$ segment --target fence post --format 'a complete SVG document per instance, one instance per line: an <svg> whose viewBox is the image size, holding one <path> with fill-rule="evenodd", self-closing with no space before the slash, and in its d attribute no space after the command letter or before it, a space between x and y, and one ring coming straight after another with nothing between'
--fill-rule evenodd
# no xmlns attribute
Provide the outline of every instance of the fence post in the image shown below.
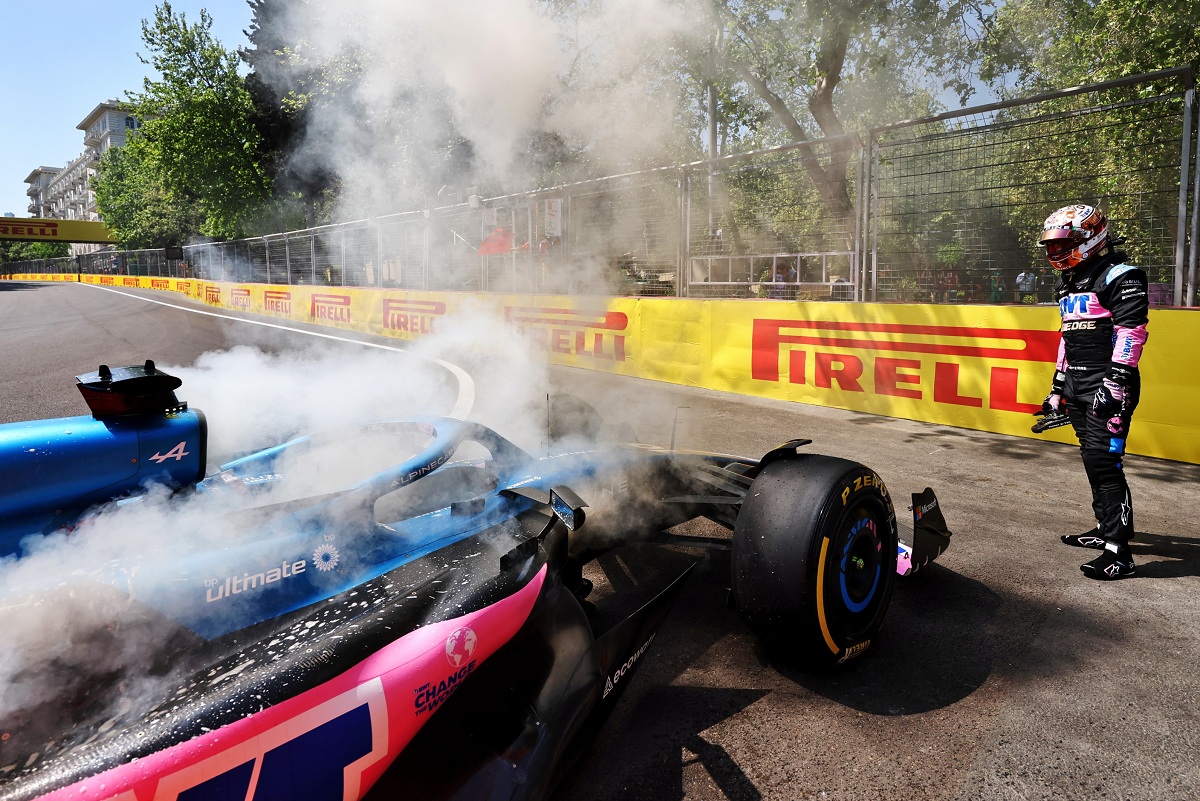
<svg viewBox="0 0 1200 801"><path fill-rule="evenodd" d="M426 207L424 215L423 235L421 269L421 281L420 288L428 291L431 241L431 210Z"/></svg>
<svg viewBox="0 0 1200 801"><path fill-rule="evenodd" d="M871 134L872 150L869 160L869 171L870 181L867 196L870 245L871 293L871 301L875 303L878 299L878 201L876 177L878 173L879 161L879 152L877 139Z"/></svg>
<svg viewBox="0 0 1200 801"><path fill-rule="evenodd" d="M1183 299L1184 305L1190 307L1195 305L1196 299L1196 284L1198 260L1200 256L1200 195L1200 125L1195 125L1196 131L1196 143L1194 151L1196 163L1193 168L1192 210L1191 227L1190 253L1185 295ZM1195 106L1194 88L1192 92L1192 105Z"/></svg>
<svg viewBox="0 0 1200 801"><path fill-rule="evenodd" d="M1178 222L1175 255L1174 306L1184 305L1184 283L1186 234L1185 222L1187 217L1188 175L1191 159L1191 133L1195 92L1194 88L1188 88L1184 95L1184 111L1178 209Z"/></svg>
<svg viewBox="0 0 1200 801"><path fill-rule="evenodd" d="M688 265L690 264L691 218L690 174L686 168L681 168L677 174L677 208L679 216L679 221L677 237L677 256L675 290L676 297L687 297Z"/></svg>
<svg viewBox="0 0 1200 801"><path fill-rule="evenodd" d="M384 254L383 233L381 224L376 220L374 225L376 236L376 268L374 278L374 286L379 287L383 287L383 276L384 264L383 260Z"/></svg>

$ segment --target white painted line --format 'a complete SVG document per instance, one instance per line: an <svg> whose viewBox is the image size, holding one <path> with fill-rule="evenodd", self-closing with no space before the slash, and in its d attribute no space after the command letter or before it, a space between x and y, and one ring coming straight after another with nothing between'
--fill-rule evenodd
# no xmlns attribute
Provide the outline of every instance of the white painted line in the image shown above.
<svg viewBox="0 0 1200 801"><path fill-rule="evenodd" d="M447 416L465 420L473 408L475 397L474 382L467 372L458 366L440 359L420 355L402 348L358 340L335 335L304 330L269 322L233 316L207 310L197 309L129 293L113 288L81 282L77 285L85 286L112 292L135 299L193 313L295 333L373 348L402 353L437 364L451 372L459 382L459 393L454 407Z"/></svg>

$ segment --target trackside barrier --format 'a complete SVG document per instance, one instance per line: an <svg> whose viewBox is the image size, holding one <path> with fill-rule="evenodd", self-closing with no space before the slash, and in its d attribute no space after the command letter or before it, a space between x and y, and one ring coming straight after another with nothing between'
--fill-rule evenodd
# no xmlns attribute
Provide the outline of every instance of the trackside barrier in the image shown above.
<svg viewBox="0 0 1200 801"><path fill-rule="evenodd" d="M481 313L524 332L552 363L766 398L779 399L1025 437L1049 385L1057 352L1058 309L1048 306L955 306L924 304L837 304L772 300L748 301L456 293L222 283L159 277L83 275L80 280L91 284L172 291L214 307L416 341L437 332L453 333L456 326L476 327ZM1150 339L1141 365L1144 388L1128 452L1200 464L1200 425L1181 398L1200 397L1200 372L1179 368L1179 360L1200 337L1200 313L1181 309L1150 309ZM1064 443L1074 442L1068 427L1036 436ZM59 275L20 275L21 280L59 280Z"/></svg>

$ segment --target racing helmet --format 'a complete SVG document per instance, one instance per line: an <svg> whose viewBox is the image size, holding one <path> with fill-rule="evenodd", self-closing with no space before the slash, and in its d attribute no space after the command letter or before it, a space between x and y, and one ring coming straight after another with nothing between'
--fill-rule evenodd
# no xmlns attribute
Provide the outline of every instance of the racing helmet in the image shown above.
<svg viewBox="0 0 1200 801"><path fill-rule="evenodd" d="M1090 205L1076 204L1055 210L1044 222L1039 246L1045 249L1047 258L1051 265L1058 270L1072 270L1103 249L1109 242L1107 219L1103 213Z"/></svg>

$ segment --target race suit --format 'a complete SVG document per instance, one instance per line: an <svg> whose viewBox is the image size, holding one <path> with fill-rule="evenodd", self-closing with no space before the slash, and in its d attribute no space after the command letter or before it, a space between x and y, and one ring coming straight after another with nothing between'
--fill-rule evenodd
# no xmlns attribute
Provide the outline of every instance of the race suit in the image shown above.
<svg viewBox="0 0 1200 801"><path fill-rule="evenodd" d="M1124 253L1101 255L1072 271L1064 271L1056 287L1062 322L1057 368L1065 374L1063 396L1072 426L1080 442L1082 459L1092 493L1092 505L1098 524L1098 535L1110 542L1125 544L1134 537L1132 505L1122 463L1132 415L1140 396L1140 376L1138 365L1147 336L1148 310L1147 278L1143 270L1124 263Z"/></svg>

